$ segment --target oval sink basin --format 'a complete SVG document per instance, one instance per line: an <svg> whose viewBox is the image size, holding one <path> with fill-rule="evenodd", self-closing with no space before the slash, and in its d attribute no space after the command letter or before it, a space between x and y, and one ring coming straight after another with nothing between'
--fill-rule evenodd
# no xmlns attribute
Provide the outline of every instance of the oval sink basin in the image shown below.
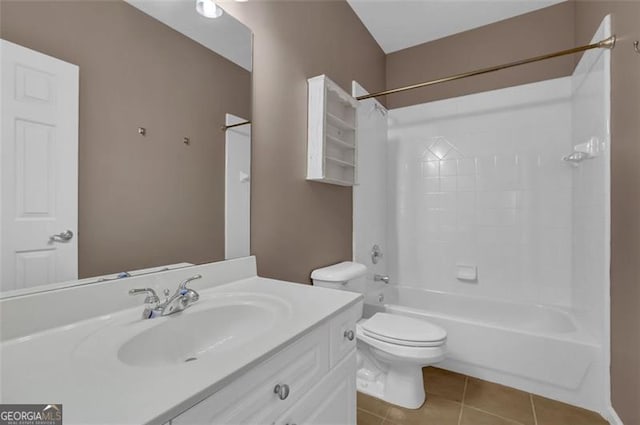
<svg viewBox="0 0 640 425"><path fill-rule="evenodd" d="M191 307L183 312L155 320L163 320L159 324L143 331L122 344L117 354L120 361L131 366L152 367L171 365L195 361L209 354L235 349L272 328L283 317L282 306L272 300L260 299L228 303L202 308Z"/></svg>

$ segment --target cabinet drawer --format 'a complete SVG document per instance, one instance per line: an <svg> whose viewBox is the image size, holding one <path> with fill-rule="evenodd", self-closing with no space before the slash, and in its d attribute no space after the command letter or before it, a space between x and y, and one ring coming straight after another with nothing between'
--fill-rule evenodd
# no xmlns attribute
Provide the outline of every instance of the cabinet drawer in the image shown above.
<svg viewBox="0 0 640 425"><path fill-rule="evenodd" d="M340 314L331 320L330 325L330 364L332 368L351 351L356 347L356 323L362 316L362 312L363 304L360 302Z"/></svg>
<svg viewBox="0 0 640 425"><path fill-rule="evenodd" d="M327 325L323 325L309 334L240 377L210 397L202 401L172 420L171 425L191 425L218 424L223 425L246 424L270 424L283 412L291 406L326 374L329 368L329 356L327 342L329 338ZM288 395L284 397L286 390L281 393L282 399L273 391L277 384L288 387Z"/></svg>

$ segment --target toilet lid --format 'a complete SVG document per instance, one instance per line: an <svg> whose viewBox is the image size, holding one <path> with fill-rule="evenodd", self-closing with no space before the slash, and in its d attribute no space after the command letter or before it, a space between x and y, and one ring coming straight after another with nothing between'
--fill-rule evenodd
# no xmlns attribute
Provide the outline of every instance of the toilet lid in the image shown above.
<svg viewBox="0 0 640 425"><path fill-rule="evenodd" d="M361 324L363 332L373 338L392 343L396 343L401 345L420 346L428 346L437 345L446 339L446 331L440 327L424 320L410 318L405 316L395 315L387 313L377 313Z"/></svg>

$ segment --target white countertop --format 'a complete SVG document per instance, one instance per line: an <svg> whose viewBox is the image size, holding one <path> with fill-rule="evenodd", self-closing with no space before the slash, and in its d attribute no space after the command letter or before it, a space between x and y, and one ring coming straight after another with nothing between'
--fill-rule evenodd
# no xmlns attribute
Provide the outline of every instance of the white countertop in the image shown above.
<svg viewBox="0 0 640 425"><path fill-rule="evenodd" d="M66 425L115 424L162 424L215 392L247 370L276 352L294 339L335 314L359 302L363 297L359 294L343 291L336 291L257 277L253 277L200 291L201 299L186 311L177 315L147 320L140 319L143 306L114 312L109 315L90 319L23 337L6 341L0 345L0 403L63 403L63 420ZM285 318L276 327L253 339L239 349L204 356L197 361L152 367L131 366L118 361L117 353L120 344L161 321L179 319L178 315L196 312L218 297L232 293L258 294L283 300L287 306ZM129 296L123 289L123 297Z"/></svg>

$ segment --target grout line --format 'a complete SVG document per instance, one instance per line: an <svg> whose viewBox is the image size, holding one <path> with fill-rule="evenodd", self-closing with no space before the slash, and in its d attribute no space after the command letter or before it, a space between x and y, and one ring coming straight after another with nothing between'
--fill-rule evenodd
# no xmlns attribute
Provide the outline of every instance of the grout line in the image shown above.
<svg viewBox="0 0 640 425"><path fill-rule="evenodd" d="M461 425L461 423L464 407L464 403L466 395L467 386L468 382L468 376L465 376L465 381L462 398L461 403L460 411L458 421L458 425Z"/></svg>
<svg viewBox="0 0 640 425"><path fill-rule="evenodd" d="M380 415L363 408L359 407L357 407L357 410L360 410L366 413L381 419L385 419L386 416L382 416Z"/></svg>
<svg viewBox="0 0 640 425"><path fill-rule="evenodd" d="M383 425L385 424L389 415L390 409L390 408L391 407L387 406L386 412L382 422L380 423Z"/></svg>
<svg viewBox="0 0 640 425"><path fill-rule="evenodd" d="M492 416L496 417L513 424L514 425L523 425L525 424L513 418L509 417L503 416L494 412L489 411L481 409L476 407L471 406L468 408L473 409L479 411Z"/></svg>
<svg viewBox="0 0 640 425"><path fill-rule="evenodd" d="M513 424L514 425L523 425L522 423L512 418L507 417L485 410L472 406L469 407L469 408L489 415L495 417L502 419Z"/></svg>
<svg viewBox="0 0 640 425"><path fill-rule="evenodd" d="M538 425L537 415L536 412L535 405L533 400L533 396L531 393L529 394L530 398L533 415L534 421L534 425Z"/></svg>

